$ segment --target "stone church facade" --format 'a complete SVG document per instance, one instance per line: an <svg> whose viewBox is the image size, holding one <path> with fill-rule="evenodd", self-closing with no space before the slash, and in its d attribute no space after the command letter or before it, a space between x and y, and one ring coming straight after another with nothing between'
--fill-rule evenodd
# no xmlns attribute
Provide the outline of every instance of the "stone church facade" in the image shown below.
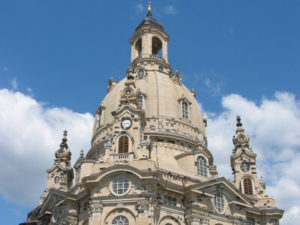
<svg viewBox="0 0 300 225"><path fill-rule="evenodd" d="M195 91L187 89L182 82L181 75L177 72L173 72L168 61L168 47L169 35L164 31L164 27L154 19L149 5L147 16L136 29L130 40L131 50L131 64L124 79L118 82L112 79L108 80L108 92L96 113L90 149L85 156L82 151L76 163L71 168L71 153L67 143L67 132L65 131L60 147L55 153L54 166L47 171L48 175L47 189L38 207L28 214L28 220L21 225L76 225L230 225L278 225L284 211L276 208L275 200L266 194L265 182L258 178L256 168L256 155L249 145L249 138L243 128L240 117L237 117L236 133L233 139L234 150L231 156L231 165L234 176L234 183L218 176L213 156L207 147L206 128L207 123L197 104Z"/></svg>

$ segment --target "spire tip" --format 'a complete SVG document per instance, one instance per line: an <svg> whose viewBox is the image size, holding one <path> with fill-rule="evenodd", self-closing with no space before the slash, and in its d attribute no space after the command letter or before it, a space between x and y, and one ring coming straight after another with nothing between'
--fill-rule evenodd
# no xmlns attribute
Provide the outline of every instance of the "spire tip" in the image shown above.
<svg viewBox="0 0 300 225"><path fill-rule="evenodd" d="M237 117L237 122L236 126L238 127L242 127L241 118L238 114Z"/></svg>
<svg viewBox="0 0 300 225"><path fill-rule="evenodd" d="M147 12L147 16L150 16L151 18L152 14L151 1L148 2Z"/></svg>

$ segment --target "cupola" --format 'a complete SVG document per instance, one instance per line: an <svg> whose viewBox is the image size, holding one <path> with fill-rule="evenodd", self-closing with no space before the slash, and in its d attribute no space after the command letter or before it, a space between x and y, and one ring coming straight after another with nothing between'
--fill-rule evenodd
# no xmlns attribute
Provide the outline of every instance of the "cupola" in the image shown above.
<svg viewBox="0 0 300 225"><path fill-rule="evenodd" d="M163 26L152 17L151 3L148 3L148 10L146 18L138 25L133 35L130 39L131 51L131 63L135 63L135 60L139 60L156 61L156 62L163 61L164 63L168 63L168 47L169 35L164 32Z"/></svg>

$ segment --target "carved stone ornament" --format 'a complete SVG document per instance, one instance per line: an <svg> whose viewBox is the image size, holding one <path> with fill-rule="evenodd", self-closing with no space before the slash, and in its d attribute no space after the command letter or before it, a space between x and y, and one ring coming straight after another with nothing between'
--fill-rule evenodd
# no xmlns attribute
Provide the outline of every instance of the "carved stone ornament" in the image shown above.
<svg viewBox="0 0 300 225"><path fill-rule="evenodd" d="M138 201L137 204L136 209L138 213L138 214L142 214L149 209L149 206L147 202L142 200L143 201Z"/></svg>
<svg viewBox="0 0 300 225"><path fill-rule="evenodd" d="M91 199L89 203L89 214L92 219L100 219L102 212L103 206L100 200L96 199Z"/></svg>
<svg viewBox="0 0 300 225"><path fill-rule="evenodd" d="M191 210L188 215L187 218L188 224L193 225L209 225L209 220L207 215L198 211L199 210Z"/></svg>
<svg viewBox="0 0 300 225"><path fill-rule="evenodd" d="M233 224L236 225L247 225L246 221L245 221L241 219L237 219L233 221Z"/></svg>

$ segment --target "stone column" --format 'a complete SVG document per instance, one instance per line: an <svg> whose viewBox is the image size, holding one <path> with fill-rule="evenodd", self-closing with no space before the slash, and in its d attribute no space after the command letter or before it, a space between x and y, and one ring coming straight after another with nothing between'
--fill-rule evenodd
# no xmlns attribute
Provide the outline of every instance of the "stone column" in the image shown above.
<svg viewBox="0 0 300 225"><path fill-rule="evenodd" d="M100 200L96 198L92 198L89 202L89 225L99 225L101 222L101 218L103 206L101 200Z"/></svg>
<svg viewBox="0 0 300 225"><path fill-rule="evenodd" d="M164 40L162 42L162 57L167 63L168 61L168 42Z"/></svg>
<svg viewBox="0 0 300 225"><path fill-rule="evenodd" d="M148 216L149 206L149 202L148 202L145 200L142 200L138 201L136 206L137 216L137 225L141 225L148 224Z"/></svg>

